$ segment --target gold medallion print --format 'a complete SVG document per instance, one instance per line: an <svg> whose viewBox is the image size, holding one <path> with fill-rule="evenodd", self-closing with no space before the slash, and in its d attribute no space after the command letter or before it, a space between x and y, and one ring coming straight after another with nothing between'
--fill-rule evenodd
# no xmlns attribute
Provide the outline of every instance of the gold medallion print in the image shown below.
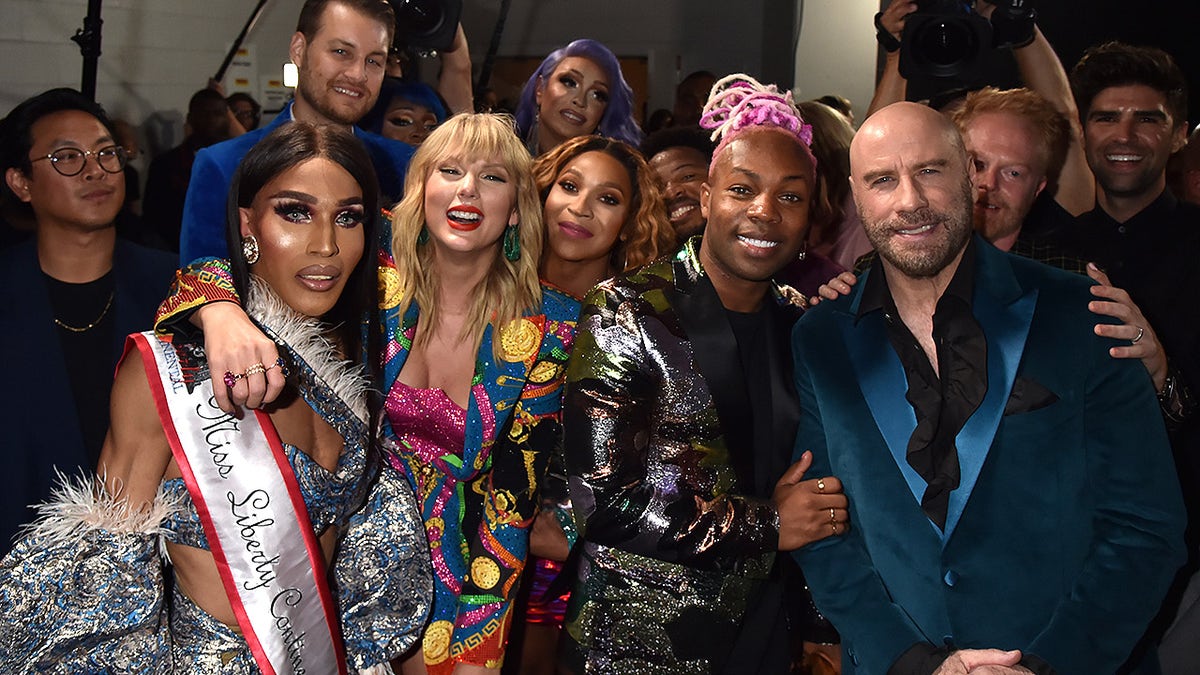
<svg viewBox="0 0 1200 675"><path fill-rule="evenodd" d="M558 375L559 367L557 364L547 361L542 361L535 366L530 373L529 377L529 381L539 384L544 384L551 381Z"/></svg>
<svg viewBox="0 0 1200 675"><path fill-rule="evenodd" d="M423 640L423 650L426 662L430 664L436 664L445 661L449 656L449 650L453 632L453 623L446 620L439 620L429 625Z"/></svg>
<svg viewBox="0 0 1200 675"><path fill-rule="evenodd" d="M471 576L476 586L484 590L489 590L495 587L500 579L500 571L498 565L492 560L483 556L474 558L471 565Z"/></svg>
<svg viewBox="0 0 1200 675"><path fill-rule="evenodd" d="M540 344L540 331L534 322L526 318L513 320L501 330L500 339L505 361L518 362L527 360L535 354Z"/></svg>
<svg viewBox="0 0 1200 675"><path fill-rule="evenodd" d="M403 293L400 283L398 271L394 268L382 266L378 268L378 286L380 301L380 309L385 310L391 309L395 307L400 303Z"/></svg>

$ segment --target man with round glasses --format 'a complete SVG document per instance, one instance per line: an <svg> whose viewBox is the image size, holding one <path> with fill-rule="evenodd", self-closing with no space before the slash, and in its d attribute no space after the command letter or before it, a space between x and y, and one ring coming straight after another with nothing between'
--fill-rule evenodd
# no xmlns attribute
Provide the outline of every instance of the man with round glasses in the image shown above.
<svg viewBox="0 0 1200 675"><path fill-rule="evenodd" d="M150 328L156 307L172 278L176 259L171 255L117 239L114 221L124 202L126 157L102 108L73 89L53 89L20 103L0 123L0 170L4 178L0 196L7 212L20 211L36 226L31 238L0 252L0 371L6 375L6 386L0 389L0 414L7 485L0 493L0 555L6 554L18 527L33 518L27 505L46 500L55 468L66 473L94 467L108 427L109 395L114 371L126 334Z"/></svg>
<svg viewBox="0 0 1200 675"><path fill-rule="evenodd" d="M94 157L96 162L104 171L114 174L123 171L126 161L126 153L123 147L112 145L94 151L71 147L64 147L43 156L32 158L31 161L49 160L56 171L61 175L68 177L75 176L82 172L86 165L87 157Z"/></svg>

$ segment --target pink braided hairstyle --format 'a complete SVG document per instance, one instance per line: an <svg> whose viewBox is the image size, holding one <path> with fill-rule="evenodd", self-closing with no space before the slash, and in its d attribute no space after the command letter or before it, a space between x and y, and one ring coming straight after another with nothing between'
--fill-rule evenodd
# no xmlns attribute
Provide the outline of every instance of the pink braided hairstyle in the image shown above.
<svg viewBox="0 0 1200 675"><path fill-rule="evenodd" d="M815 170L816 160L811 150L813 139L812 127L805 122L794 102L791 91L780 92L775 85L764 85L749 75L739 73L726 76L714 84L699 123L702 128L712 131L711 139L717 143L712 160L713 164L727 144L746 130L757 128L777 129L794 137L805 150Z"/></svg>

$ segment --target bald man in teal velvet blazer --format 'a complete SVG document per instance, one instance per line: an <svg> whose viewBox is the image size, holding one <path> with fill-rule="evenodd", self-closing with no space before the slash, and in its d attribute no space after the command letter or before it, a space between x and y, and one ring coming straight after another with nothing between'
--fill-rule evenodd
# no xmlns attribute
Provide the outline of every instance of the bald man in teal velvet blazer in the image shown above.
<svg viewBox="0 0 1200 675"><path fill-rule="evenodd" d="M1108 348L1131 342L1096 335L1089 280L999 251L970 233L970 191L961 187L969 168L956 133L933 114L899 103L867 121L852 145L852 184L860 213L882 256L846 297L814 307L795 326L793 341L801 418L794 454L810 449L816 457L808 476L838 476L850 501L850 531L796 551L818 607L842 634L845 672L873 675L948 672L987 648L1022 651L1000 672L1104 675L1118 672L1158 609L1172 576L1183 561L1183 507L1163 423L1147 372L1136 359L1112 359ZM969 364L984 385L949 436L952 470L922 473L912 445L919 419L911 366L936 351L931 389L945 402L965 396L960 369ZM950 321L980 329L985 349L972 353L961 336L938 331L956 302L962 313ZM925 274L899 271L920 251L930 253L948 240L945 266ZM936 311L928 325L914 319L912 296L937 287ZM938 500L933 486L944 479L949 487ZM943 406L941 422L954 412Z"/></svg>

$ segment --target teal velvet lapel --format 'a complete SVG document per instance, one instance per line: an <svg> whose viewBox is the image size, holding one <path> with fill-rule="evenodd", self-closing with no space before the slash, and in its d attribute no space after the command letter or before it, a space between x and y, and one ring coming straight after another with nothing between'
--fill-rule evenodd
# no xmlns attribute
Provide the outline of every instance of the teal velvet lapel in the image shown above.
<svg viewBox="0 0 1200 675"><path fill-rule="evenodd" d="M945 532L928 523L945 545L959 521L984 464L1017 373L1036 303L1036 288L1024 293L1003 254L981 239L976 239L976 277L973 311L987 337L988 392L980 406L963 427L956 439L960 464L960 486L950 494ZM907 463L907 445L916 425L915 415L906 398L907 382L903 367L888 338L882 312L873 312L855 321L866 276L857 284L847 320L841 323L844 339L864 397L880 432L918 505L928 484Z"/></svg>
<svg viewBox="0 0 1200 675"><path fill-rule="evenodd" d="M845 342L862 392L880 433L887 445L911 492L919 504L927 484L905 461L908 441L916 427L915 414L905 398L907 382L903 367L888 338L882 312L874 312L855 322L858 302L856 298L850 318L841 324ZM865 277L857 284L860 288L865 286Z"/></svg>
<svg viewBox="0 0 1200 675"><path fill-rule="evenodd" d="M988 391L983 401L956 437L960 466L960 487L951 493L943 542L951 537L978 478L997 430L1015 379L1036 305L1037 289L1033 288L1024 293L1003 253L977 237L977 269L972 311L987 337Z"/></svg>

